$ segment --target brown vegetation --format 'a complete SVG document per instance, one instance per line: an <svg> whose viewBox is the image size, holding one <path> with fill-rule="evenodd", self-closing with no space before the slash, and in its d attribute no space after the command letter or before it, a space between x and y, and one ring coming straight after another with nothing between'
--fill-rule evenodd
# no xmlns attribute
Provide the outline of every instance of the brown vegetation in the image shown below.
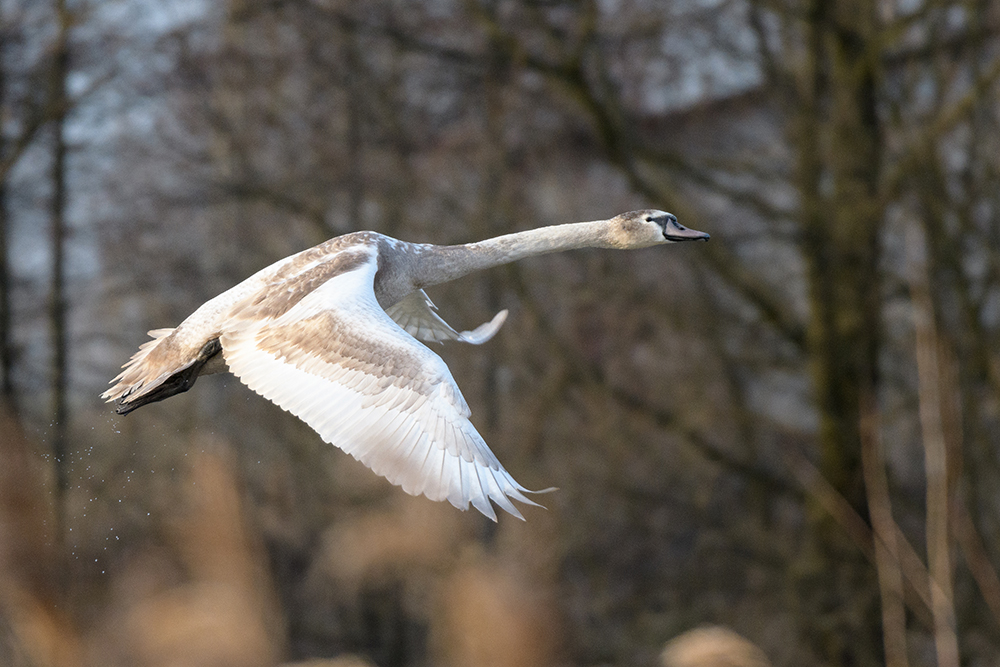
<svg viewBox="0 0 1000 667"><path fill-rule="evenodd" d="M660 656L662 667L770 667L770 663L761 649L736 633L726 628L715 626L691 630L669 641Z"/></svg>

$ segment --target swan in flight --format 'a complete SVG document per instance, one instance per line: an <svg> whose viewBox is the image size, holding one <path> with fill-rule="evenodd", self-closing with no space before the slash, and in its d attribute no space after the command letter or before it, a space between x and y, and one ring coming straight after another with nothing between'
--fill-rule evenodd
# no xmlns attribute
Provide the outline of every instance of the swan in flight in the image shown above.
<svg viewBox="0 0 1000 667"><path fill-rule="evenodd" d="M644 209L600 221L565 224L514 233L471 244L446 246L403 242L368 230L342 235L274 263L202 305L176 328L154 330L101 397L114 402L119 415L190 389L199 375L229 370L254 391L306 422L327 442L341 448L408 493L448 502L465 511L470 503L487 517L497 520L490 500L509 513L523 519L511 500L535 505L500 463L470 421L471 412L445 362L422 342L457 341L480 345L494 335L506 319L506 309L475 330L458 332L441 318L423 289L526 257L585 247L633 249L674 242L709 239L709 234L682 227L671 213Z"/></svg>

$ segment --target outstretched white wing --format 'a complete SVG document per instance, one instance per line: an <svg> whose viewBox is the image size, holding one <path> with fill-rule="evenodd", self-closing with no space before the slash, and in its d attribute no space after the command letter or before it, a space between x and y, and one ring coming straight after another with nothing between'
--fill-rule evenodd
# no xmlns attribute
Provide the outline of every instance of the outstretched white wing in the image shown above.
<svg viewBox="0 0 1000 667"><path fill-rule="evenodd" d="M411 494L450 502L463 511L471 504L491 519L497 518L489 500L519 518L523 518L510 499L536 505L521 493L527 491L503 468L469 420L470 410L444 361L396 324L377 303L372 286L377 266L375 247L353 247L343 270L292 304L284 294L272 305L265 296L236 309L219 337L229 369L253 390L306 422L327 442L336 445Z"/></svg>
<svg viewBox="0 0 1000 667"><path fill-rule="evenodd" d="M436 313L437 309L424 290L420 289L412 292L395 304L386 309L386 314L408 333L419 340L429 342L441 342L445 340L453 340L477 345L487 342L497 333L507 317L508 310L502 310L490 321L481 325L474 330L458 332Z"/></svg>

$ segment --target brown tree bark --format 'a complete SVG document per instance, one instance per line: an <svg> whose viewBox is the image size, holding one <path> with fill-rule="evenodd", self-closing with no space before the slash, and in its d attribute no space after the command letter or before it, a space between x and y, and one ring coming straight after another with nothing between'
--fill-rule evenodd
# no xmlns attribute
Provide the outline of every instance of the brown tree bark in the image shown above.
<svg viewBox="0 0 1000 667"><path fill-rule="evenodd" d="M14 343L11 328L12 323L11 300L12 285L9 260L9 227L7 197L7 178L0 178L0 396L10 411L16 411L14 396L13 377ZM5 112L7 103L6 91L8 62L4 45L0 42L0 110ZM0 126L0 160L6 158L9 148L4 127ZM7 113L0 113L0 118L7 118Z"/></svg>
<svg viewBox="0 0 1000 667"><path fill-rule="evenodd" d="M65 264L67 188L66 180L67 164L67 145L65 139L65 128L67 112L66 95L66 84L69 68L68 34L71 18L65 0L56 0L58 30L50 75L50 100L57 113L52 125L53 140L51 174L52 185L51 208L51 246L49 316L51 348L51 393L53 426L52 444L57 486L57 517L60 529L65 529L65 493L69 487L69 467L67 445L68 399L68 348L67 315L68 305L65 292Z"/></svg>
<svg viewBox="0 0 1000 667"><path fill-rule="evenodd" d="M876 109L877 52L875 3L865 0L832 4L813 0L806 6L806 56L801 74L797 121L798 166L803 250L807 265L810 307L807 348L819 421L819 461L822 474L861 516L868 516L861 461L860 408L863 395L874 395L877 384L876 361L879 336L879 291L877 270L882 212L879 200L880 132ZM863 592L876 590L869 566L851 546L828 514L813 510L807 555L797 586L806 612L828 615L828 622L809 624L815 630L814 645L823 658L835 664L879 664L882 644L877 634L877 598Z"/></svg>

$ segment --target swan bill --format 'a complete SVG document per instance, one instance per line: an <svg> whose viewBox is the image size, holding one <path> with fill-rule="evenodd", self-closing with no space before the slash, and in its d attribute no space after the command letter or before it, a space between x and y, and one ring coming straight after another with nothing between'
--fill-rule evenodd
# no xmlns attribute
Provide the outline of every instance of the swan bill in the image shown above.
<svg viewBox="0 0 1000 667"><path fill-rule="evenodd" d="M666 214L665 216L655 221L662 225L664 238L669 242L698 241L708 241L711 236L707 233L685 227L678 222L676 217L671 214Z"/></svg>

